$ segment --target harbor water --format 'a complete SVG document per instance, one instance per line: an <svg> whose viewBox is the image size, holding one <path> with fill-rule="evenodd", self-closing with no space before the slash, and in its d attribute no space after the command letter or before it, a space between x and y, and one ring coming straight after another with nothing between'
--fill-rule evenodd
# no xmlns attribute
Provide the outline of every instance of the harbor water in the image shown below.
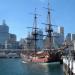
<svg viewBox="0 0 75 75"><path fill-rule="evenodd" d="M40 63L34 64L36 63L25 63L21 61L23 60L19 59L0 59L0 75L64 75L63 72L63 70L62 65L58 64L51 64L43 63L45 64Z"/></svg>

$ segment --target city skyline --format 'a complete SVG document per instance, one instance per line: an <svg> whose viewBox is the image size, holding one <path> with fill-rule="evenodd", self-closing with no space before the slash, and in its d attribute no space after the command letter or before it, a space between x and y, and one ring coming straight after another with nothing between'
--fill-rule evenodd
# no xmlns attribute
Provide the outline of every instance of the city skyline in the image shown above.
<svg viewBox="0 0 75 75"><path fill-rule="evenodd" d="M27 27L31 27L33 24L33 15L30 15L30 13L34 13L34 9L37 8L37 13L41 15L40 17L39 15L38 22L38 27L41 27L41 29L43 25L40 23L44 23L42 22L46 23L47 15L47 10L42 7L47 7L47 2L48 4L47 0L29 0L31 1L27 0L18 0L20 1L16 0L17 1L13 0L9 1L11 0L0 0L0 25L2 24L2 20L5 19L6 21L6 23L9 27L9 32L12 33L16 34L19 41L21 37L22 38L25 38L27 35L28 30ZM50 5L53 10L51 12L51 20L52 24L60 26L63 26L65 30L65 34L69 33L73 33L75 32L74 27L75 21L74 23L75 13L74 15L75 11L74 9L75 5L75 1L73 0L67 0L59 1L61 0L54 1L56 0L50 0ZM45 25L44 26L45 28Z"/></svg>

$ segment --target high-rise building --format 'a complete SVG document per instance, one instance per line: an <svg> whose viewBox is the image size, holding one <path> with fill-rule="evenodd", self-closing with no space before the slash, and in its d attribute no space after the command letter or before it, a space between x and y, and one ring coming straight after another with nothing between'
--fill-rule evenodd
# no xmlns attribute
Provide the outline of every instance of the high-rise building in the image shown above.
<svg viewBox="0 0 75 75"><path fill-rule="evenodd" d="M72 41L74 41L75 39L75 34L73 32L72 37Z"/></svg>
<svg viewBox="0 0 75 75"><path fill-rule="evenodd" d="M2 25L0 25L0 44L4 44L7 39L8 41L9 35L9 28L6 24L4 19Z"/></svg>
<svg viewBox="0 0 75 75"><path fill-rule="evenodd" d="M54 32L53 35L54 36L53 39L53 46L54 48L58 48L62 46L64 42L64 35L63 35L60 33Z"/></svg>
<svg viewBox="0 0 75 75"><path fill-rule="evenodd" d="M58 27L58 29L57 33L63 34L64 36L64 27Z"/></svg>
<svg viewBox="0 0 75 75"><path fill-rule="evenodd" d="M72 37L72 33L68 33L66 36L66 37L65 41L66 39L66 44L72 44L73 38Z"/></svg>
<svg viewBox="0 0 75 75"><path fill-rule="evenodd" d="M9 28L6 23L4 19L2 25L0 25L0 48L12 48L10 49L14 48L18 48L19 44L16 40L16 35L14 34L9 33Z"/></svg>
<svg viewBox="0 0 75 75"><path fill-rule="evenodd" d="M53 35L54 36L53 39L53 46L56 48L60 47L60 45L61 47L64 42L64 27L58 27L57 32L54 32Z"/></svg>
<svg viewBox="0 0 75 75"><path fill-rule="evenodd" d="M9 33L9 39L11 42L15 42L16 40L16 35L14 34Z"/></svg>
<svg viewBox="0 0 75 75"><path fill-rule="evenodd" d="M66 36L66 41L71 41L71 33L68 33Z"/></svg>
<svg viewBox="0 0 75 75"><path fill-rule="evenodd" d="M74 41L75 39L75 34L73 33L68 33L66 36L66 41Z"/></svg>
<svg viewBox="0 0 75 75"><path fill-rule="evenodd" d="M19 45L19 42L17 42L16 37L16 35L14 34L9 33L9 39L7 40L8 48L11 49L17 49Z"/></svg>

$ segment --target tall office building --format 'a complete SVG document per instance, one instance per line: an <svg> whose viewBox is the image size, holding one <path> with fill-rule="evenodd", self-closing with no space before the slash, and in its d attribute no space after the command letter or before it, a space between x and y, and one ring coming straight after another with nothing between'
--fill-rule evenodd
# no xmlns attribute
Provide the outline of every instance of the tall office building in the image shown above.
<svg viewBox="0 0 75 75"><path fill-rule="evenodd" d="M53 47L57 48L61 46L62 46L62 45L64 42L64 27L58 27L57 32L54 32L53 35L54 36L53 39Z"/></svg>
<svg viewBox="0 0 75 75"><path fill-rule="evenodd" d="M58 48L62 46L64 42L64 35L63 35L60 33L54 32L53 35L54 36L53 39L53 46L54 48Z"/></svg>
<svg viewBox="0 0 75 75"><path fill-rule="evenodd" d="M75 39L75 34L73 32L72 34L72 37L71 38L73 42Z"/></svg>
<svg viewBox="0 0 75 75"><path fill-rule="evenodd" d="M69 41L74 41L75 39L75 34L73 33L68 33L66 36L66 40Z"/></svg>
<svg viewBox="0 0 75 75"><path fill-rule="evenodd" d="M14 34L9 33L9 28L5 22L5 21L4 19L1 26L0 24L0 48L18 48L19 45L17 41L16 40L16 35Z"/></svg>
<svg viewBox="0 0 75 75"><path fill-rule="evenodd" d="M17 49L19 47L19 43L20 42L16 41L16 35L14 34L9 33L9 39L7 40L8 48L11 49Z"/></svg>
<svg viewBox="0 0 75 75"><path fill-rule="evenodd" d="M9 33L9 39L11 43L15 42L16 40L16 35L14 34Z"/></svg>
<svg viewBox="0 0 75 75"><path fill-rule="evenodd" d="M71 33L68 33L66 36L66 41L71 41Z"/></svg>
<svg viewBox="0 0 75 75"><path fill-rule="evenodd" d="M2 25L0 25L0 44L5 44L5 41L8 40L9 36L9 28L6 24L4 19Z"/></svg>
<svg viewBox="0 0 75 75"><path fill-rule="evenodd" d="M64 27L60 27L59 25L57 33L59 33L64 35Z"/></svg>

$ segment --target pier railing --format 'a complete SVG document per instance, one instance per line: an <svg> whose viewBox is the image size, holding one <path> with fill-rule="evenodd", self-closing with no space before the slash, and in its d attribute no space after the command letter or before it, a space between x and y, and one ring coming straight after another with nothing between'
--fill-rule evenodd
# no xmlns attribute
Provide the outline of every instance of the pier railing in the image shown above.
<svg viewBox="0 0 75 75"><path fill-rule="evenodd" d="M21 49L0 49L0 52L25 52L27 50Z"/></svg>

